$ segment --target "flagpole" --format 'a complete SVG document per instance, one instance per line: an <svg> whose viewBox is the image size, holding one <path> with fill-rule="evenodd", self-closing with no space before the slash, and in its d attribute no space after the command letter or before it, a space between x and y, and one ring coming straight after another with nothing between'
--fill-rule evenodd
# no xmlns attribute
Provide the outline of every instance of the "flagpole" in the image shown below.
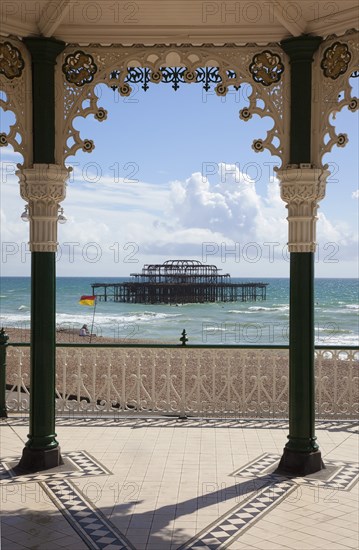
<svg viewBox="0 0 359 550"><path fill-rule="evenodd" d="M96 307L97 302L96 297L95 295L95 300L93 314L92 323L91 327L90 338L89 343L91 343L93 332L94 323Z"/></svg>

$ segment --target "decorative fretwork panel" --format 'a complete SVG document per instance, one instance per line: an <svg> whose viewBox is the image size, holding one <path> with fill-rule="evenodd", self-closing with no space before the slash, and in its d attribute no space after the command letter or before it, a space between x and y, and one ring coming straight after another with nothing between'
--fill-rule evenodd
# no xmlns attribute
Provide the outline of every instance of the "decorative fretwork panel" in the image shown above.
<svg viewBox="0 0 359 550"><path fill-rule="evenodd" d="M29 387L30 387L30 348L17 348L11 347L7 349L8 362L9 360L6 381L8 390L6 403L9 410L12 411L29 411L30 397Z"/></svg>
<svg viewBox="0 0 359 550"><path fill-rule="evenodd" d="M316 413L323 418L358 418L359 408L359 352L354 350L323 350L316 353Z"/></svg>
<svg viewBox="0 0 359 550"><path fill-rule="evenodd" d="M56 404L58 413L75 413L79 415L112 413L116 415L143 414L171 414L180 416L221 417L244 417L283 418L288 416L288 350L185 348L91 348L70 347L57 349ZM350 351L316 350L316 406L318 418L356 418L359 410L358 383L359 351ZM28 411L29 394L29 349L9 347L7 383L11 386L7 400L9 411Z"/></svg>
<svg viewBox="0 0 359 550"><path fill-rule="evenodd" d="M29 54L25 46L18 40L7 38L5 39L0 39L0 90L2 94L0 98L0 106L3 110L12 112L16 118L15 122L10 126L9 131L5 131L2 126L0 130L0 147L12 146L14 150L23 156L24 162L18 166L30 166L32 161L32 105L31 82L31 63Z"/></svg>
<svg viewBox="0 0 359 550"><path fill-rule="evenodd" d="M322 167L326 169L328 165L323 166L323 156L332 150L333 146L344 147L348 141L347 133L337 133L331 118L335 119L335 115L346 107L353 112L358 109L358 100L353 89L353 78L358 76L359 43L357 32L349 32L345 35L340 37L328 37L321 45L315 56L313 67L313 89L312 148L312 161L316 167Z"/></svg>
<svg viewBox="0 0 359 550"><path fill-rule="evenodd" d="M63 112L60 101L57 116L57 162L62 163L80 149L90 153L95 147L94 141L88 137L82 138L72 123L76 117L85 118L91 114L99 121L106 119L107 113L98 104L96 86L104 83L122 96L129 96L133 90L133 85L141 86L144 91L151 90L158 83L170 84L175 91L183 84L198 83L207 91L213 88L217 96L225 96L230 88L240 90L246 84L248 89L243 92L243 102L248 99L249 105L241 109L240 118L247 121L254 115L271 117L275 123L263 139L255 140L253 147L256 153L266 148L286 165L288 152L286 145L289 127L288 110L288 97L289 67L285 53L275 43L265 50L256 45L240 46L229 44L222 47L207 45L198 47L190 45L172 46L160 45L149 47L139 45L130 47L115 45L107 47L92 45L81 48L68 46L63 53L57 69L57 79L58 89L63 91Z"/></svg>

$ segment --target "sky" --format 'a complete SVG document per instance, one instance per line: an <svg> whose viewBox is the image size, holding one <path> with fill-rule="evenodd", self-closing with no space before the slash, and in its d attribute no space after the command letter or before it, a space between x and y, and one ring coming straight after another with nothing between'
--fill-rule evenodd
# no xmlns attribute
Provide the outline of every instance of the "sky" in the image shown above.
<svg viewBox="0 0 359 550"><path fill-rule="evenodd" d="M80 151L66 163L73 167L63 205L67 223L59 226L57 262L57 275L63 276L117 277L140 271L145 263L160 263L169 259L194 259L213 264L235 277L289 277L289 257L286 246L288 229L285 204L280 198L279 185L274 169L280 160L267 152L255 153L251 147L254 138L264 138L272 123L272 119L253 116L247 123L239 119L238 112L247 104L241 89L220 99L213 91L206 93L199 84L184 84L175 92L169 84L152 84L146 93L137 87L128 99L103 86L98 86L99 105L108 110L108 118L99 124L92 116L74 121L82 137L94 140L96 149L90 154ZM318 213L315 271L317 277L356 277L358 273L358 115L345 110L336 116L335 124L339 131L348 133L349 143L345 148L335 148L323 159L330 164L331 173L327 185L326 197L321 201ZM23 159L8 147L1 149L1 276L30 275L30 256L27 245L29 225L20 219L24 206L15 172L16 164ZM1 118L5 129L11 117L6 114Z"/></svg>

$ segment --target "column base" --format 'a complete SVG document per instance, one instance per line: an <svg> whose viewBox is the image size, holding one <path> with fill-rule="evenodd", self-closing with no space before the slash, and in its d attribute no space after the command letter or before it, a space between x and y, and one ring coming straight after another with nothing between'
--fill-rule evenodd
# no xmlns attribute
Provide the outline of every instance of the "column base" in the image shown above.
<svg viewBox="0 0 359 550"><path fill-rule="evenodd" d="M63 461L61 456L60 447L58 446L51 449L34 449L26 447L23 449L23 453L19 463L17 467L18 469L28 473L51 469L59 466L63 464Z"/></svg>
<svg viewBox="0 0 359 550"><path fill-rule="evenodd" d="M321 452L318 450L310 452L301 452L290 450L284 447L284 451L277 469L276 469L275 473L282 474L288 474L300 476L305 476L319 471L325 468L325 466L321 458Z"/></svg>

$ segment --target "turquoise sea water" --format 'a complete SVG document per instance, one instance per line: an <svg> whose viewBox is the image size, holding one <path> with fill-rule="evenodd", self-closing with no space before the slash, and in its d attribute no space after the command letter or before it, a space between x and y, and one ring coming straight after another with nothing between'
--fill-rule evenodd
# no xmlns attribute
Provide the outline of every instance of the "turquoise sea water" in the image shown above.
<svg viewBox="0 0 359 550"><path fill-rule="evenodd" d="M275 344L284 345L288 343L289 303L289 280L284 278L262 279L251 278L251 281L260 281L269 283L267 290L267 300L262 302L248 302L172 305L147 305L98 302L97 306L93 331L98 335L120 338L152 339L177 343L183 329L186 329L190 343L225 344ZM317 345L359 345L359 310L358 283L356 279L315 279L315 336ZM78 305L80 295L92 293L91 282L118 282L126 279L116 278L75 278L63 277L57 279L57 315L56 319L58 327L79 329L85 322L91 327L94 308ZM30 279L26 277L2 277L0 281L0 325L6 327L30 328ZM233 279L233 282L248 282L248 279Z"/></svg>

